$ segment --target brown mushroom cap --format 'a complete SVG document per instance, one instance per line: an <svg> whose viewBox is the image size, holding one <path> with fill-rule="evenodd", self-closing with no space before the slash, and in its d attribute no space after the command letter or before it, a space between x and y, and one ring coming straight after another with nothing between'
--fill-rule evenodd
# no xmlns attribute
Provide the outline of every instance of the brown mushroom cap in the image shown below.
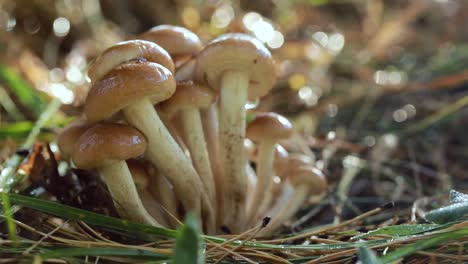
<svg viewBox="0 0 468 264"><path fill-rule="evenodd" d="M292 132L292 124L284 117L275 113L270 112L266 113L258 113L252 121L247 125L246 134L247 137L255 141L260 141L268 139L279 140L287 138L291 136Z"/></svg>
<svg viewBox="0 0 468 264"><path fill-rule="evenodd" d="M127 41L121 42L107 49L100 54L89 68L88 71L88 75L93 82L96 82L109 72L115 67L122 63L137 59L143 59L160 64L166 68L173 74L175 70L175 66L168 52L158 45L150 41L138 40Z"/></svg>
<svg viewBox="0 0 468 264"><path fill-rule="evenodd" d="M87 97L84 109L86 115L89 122L95 122L107 119L129 105L145 98L149 98L152 103L157 103L170 97L175 91L176 84L173 76L169 70L159 64L145 61L133 61L119 65L94 84Z"/></svg>
<svg viewBox="0 0 468 264"><path fill-rule="evenodd" d="M85 118L77 118L63 129L61 133L58 136L57 143L60 150L63 156L68 157L72 154L75 144L77 140L90 126L90 124L86 122Z"/></svg>
<svg viewBox="0 0 468 264"><path fill-rule="evenodd" d="M311 166L314 164L315 160L311 157L307 155L298 153L290 153L287 160L289 169L293 169L297 167L307 165L307 166Z"/></svg>
<svg viewBox="0 0 468 264"><path fill-rule="evenodd" d="M254 99L266 95L273 86L276 80L276 72L274 63L271 54L261 41L248 35L236 33L223 35L213 40L202 50L198 56L195 74L197 80L206 82L212 89L219 90L222 76L225 72L233 70L248 73L250 78L250 85L248 91L248 99Z"/></svg>
<svg viewBox="0 0 468 264"><path fill-rule="evenodd" d="M203 85L195 84L191 81L186 81L177 83L177 87L175 92L169 99L165 101L160 104L158 109L164 112L164 114L170 118L175 115L179 111L183 111L188 109L199 108L207 108L213 103L215 96L212 90L207 87Z"/></svg>
<svg viewBox="0 0 468 264"><path fill-rule="evenodd" d="M145 138L138 130L126 125L114 123L99 123L91 127L84 133L79 138L72 153L72 157L73 161L78 168L85 169L94 169L106 165L110 162L117 161L122 161L142 155L146 149L147 143Z"/></svg>
<svg viewBox="0 0 468 264"><path fill-rule="evenodd" d="M328 186L327 181L323 173L318 169L312 166L301 166L295 168L289 172L289 176L288 179L293 186L306 185L308 188L310 195L317 195L321 194L325 192Z"/></svg>
<svg viewBox="0 0 468 264"><path fill-rule="evenodd" d="M182 55L192 55L197 53L201 50L202 46L201 41L198 36L191 31L183 27L178 26L166 25L160 25L152 28L143 34L138 38L150 41L156 43L165 49L172 57L176 57Z"/></svg>

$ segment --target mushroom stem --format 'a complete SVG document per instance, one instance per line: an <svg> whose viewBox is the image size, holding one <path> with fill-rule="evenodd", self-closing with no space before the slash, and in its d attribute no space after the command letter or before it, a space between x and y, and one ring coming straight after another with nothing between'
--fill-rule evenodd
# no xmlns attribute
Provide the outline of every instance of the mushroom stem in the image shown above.
<svg viewBox="0 0 468 264"><path fill-rule="evenodd" d="M158 170L154 168L155 169L150 171L151 178L151 183L149 189L152 195L160 202L162 207L165 211L165 215L169 222L172 228L176 228L179 224L180 217L177 211L177 199L173 191L173 186L169 182L165 176L161 174Z"/></svg>
<svg viewBox="0 0 468 264"><path fill-rule="evenodd" d="M218 119L217 104L213 103L209 108L200 110L202 118L203 126L208 153L210 159L210 163L214 180L216 196L217 198L217 222L221 223L222 219L223 191L223 183L222 168L220 162L219 129Z"/></svg>
<svg viewBox="0 0 468 264"><path fill-rule="evenodd" d="M115 161L99 168L98 170L100 174L104 179L112 197L117 211L121 217L140 223L161 227L161 224L156 221L146 210L139 196L130 171L125 161Z"/></svg>
<svg viewBox="0 0 468 264"><path fill-rule="evenodd" d="M249 86L249 77L247 73L240 71L235 71L231 70L224 73L221 79L220 106L220 132L222 163L224 167L224 187L223 208L224 224L228 226L232 232L239 232L244 224L247 182L247 178L245 174L245 158L243 141L245 137L245 121L246 113L244 107L247 100L247 90Z"/></svg>
<svg viewBox="0 0 468 264"><path fill-rule="evenodd" d="M264 203L269 203L264 199L271 199L271 196L266 195L266 193L271 191L272 182L274 173L273 167L275 148L275 142L271 140L264 140L259 143L258 148L257 176L257 180L250 204L249 204L247 212L247 218L250 224L252 220L255 220L256 216L263 212L259 212L260 206Z"/></svg>
<svg viewBox="0 0 468 264"><path fill-rule="evenodd" d="M308 186L301 185L294 188L289 184L287 184L280 199L279 198L278 202L270 212L270 213L267 215L271 217L271 221L268 226L263 229L259 232L258 236L269 236L276 230L286 221L295 215L297 211L303 204L306 200L308 196L309 188Z"/></svg>
<svg viewBox="0 0 468 264"><path fill-rule="evenodd" d="M148 138L148 146L145 155L162 173L168 177L169 181L173 184L176 195L181 201L186 212L191 211L206 219L206 226L214 226L214 213L206 195L202 191L202 186L197 174L190 161L168 131L154 109L149 99L144 99L130 105L123 109L124 114L128 122L141 131Z"/></svg>
<svg viewBox="0 0 468 264"><path fill-rule="evenodd" d="M163 215L165 214L163 210L162 205L156 201L152 194L145 188L138 188L138 185L137 188L138 192L143 204L148 211L150 215L154 218L165 227L169 226L170 225L166 219L168 218Z"/></svg>
<svg viewBox="0 0 468 264"><path fill-rule="evenodd" d="M204 135L200 113L197 108L191 108L180 112L180 116L183 128L184 138L191 155L191 159L204 187L207 194L214 208L216 208L216 198L213 174L211 168L210 162Z"/></svg>

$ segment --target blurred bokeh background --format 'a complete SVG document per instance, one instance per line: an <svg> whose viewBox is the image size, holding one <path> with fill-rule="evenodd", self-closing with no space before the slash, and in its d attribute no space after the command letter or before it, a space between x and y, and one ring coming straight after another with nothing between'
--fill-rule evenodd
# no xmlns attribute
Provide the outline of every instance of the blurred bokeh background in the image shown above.
<svg viewBox="0 0 468 264"><path fill-rule="evenodd" d="M410 210L412 204L420 198L444 194L454 186L460 191L468 191L468 142L465 131L468 124L467 98L468 64L468 1L444 0L257 0L197 0L132 0L0 0L0 162L4 161L17 150L48 103L57 98L64 104L40 133L40 140L53 140L57 130L78 114L89 87L86 77L86 66L104 49L120 41L132 38L156 25L175 24L187 27L206 41L226 32L243 32L256 36L272 51L278 63L279 75L277 84L271 93L259 102L252 102L251 107L263 111L275 111L288 117L295 125L297 136L287 148L300 150L316 157L318 167L326 171L334 191L323 203L323 208L331 204L344 210L342 216L346 218L394 199L405 210ZM309 220L321 210L315 210L304 221Z"/></svg>

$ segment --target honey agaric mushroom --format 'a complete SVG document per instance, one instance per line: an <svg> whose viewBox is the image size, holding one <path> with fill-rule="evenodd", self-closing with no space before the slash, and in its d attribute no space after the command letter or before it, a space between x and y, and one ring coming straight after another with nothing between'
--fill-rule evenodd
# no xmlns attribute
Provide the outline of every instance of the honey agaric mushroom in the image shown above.
<svg viewBox="0 0 468 264"><path fill-rule="evenodd" d="M150 176L146 170L145 165L139 161L135 160L128 160L127 163L137 190L140 198L144 206L147 210L149 214L161 224L164 226L169 226L167 221L165 217L164 218L165 213L161 205L149 191L150 181Z"/></svg>
<svg viewBox="0 0 468 264"><path fill-rule="evenodd" d="M279 114L268 112L270 113L259 113L248 125L246 133L247 137L258 142L257 175L257 182L249 204L247 210L247 219L251 220L257 216L258 211L263 203L270 203L266 200L273 198L265 194L271 191L274 175L275 177L274 169L275 147L276 143L280 140L289 138L292 133L292 124L285 118Z"/></svg>
<svg viewBox="0 0 468 264"><path fill-rule="evenodd" d="M206 196L202 191L202 186L197 174L190 161L167 130L155 110L153 104L166 100L175 92L175 81L170 71L159 64L151 62L138 60L125 63L113 69L99 80L95 80L86 100L84 111L90 123L108 119L113 115L122 110L127 121L142 132L148 140L148 147L145 153L146 157L167 176L173 185L177 196L181 201L186 212L193 211L198 215L206 217L207 224L214 224L213 210ZM204 207L200 206L203 201Z"/></svg>
<svg viewBox="0 0 468 264"><path fill-rule="evenodd" d="M158 45L152 42L143 40L131 40L122 42L108 48L100 54L89 68L88 73L89 78L94 82L100 79L115 67L122 63L124 63L136 59L144 59L148 61L157 63L163 66L173 74L175 70L175 66L168 52Z"/></svg>
<svg viewBox="0 0 468 264"><path fill-rule="evenodd" d="M312 166L301 166L295 168L288 172L287 184L291 184L289 188L285 188L282 195L277 202L267 215L271 217L269 225L260 231L258 236L268 236L286 221L292 217L303 204L309 196L313 196L320 195L326 192L327 186L327 180L320 170Z"/></svg>
<svg viewBox="0 0 468 264"><path fill-rule="evenodd" d="M160 25L154 27L142 34L139 38L145 40L151 41L156 43L167 51L171 56L176 64L176 68L198 53L202 49L202 45L201 41L197 35L191 31L183 27L170 25Z"/></svg>
<svg viewBox="0 0 468 264"><path fill-rule="evenodd" d="M276 78L274 62L268 49L257 39L244 34L225 34L213 40L198 54L195 72L196 79L206 82L214 89L220 91L220 133L222 164L224 168L223 178L224 208L225 225L235 232L240 231L245 221L245 211L247 180L245 173L245 157L243 147L243 140L245 136L245 122L246 118L245 105L248 99L254 99L265 95L274 85Z"/></svg>
<svg viewBox="0 0 468 264"><path fill-rule="evenodd" d="M172 119L178 113L182 127L182 131L185 142L190 152L192 161L199 175L212 204L215 209L217 202L213 174L212 172L200 114L200 109L206 108L210 106L214 99L214 94L212 90L202 85L195 84L190 81L178 82L176 91L172 97L160 104L159 109Z"/></svg>
<svg viewBox="0 0 468 264"><path fill-rule="evenodd" d="M72 160L78 168L85 169L97 169L99 173L104 179L112 197L117 210L121 217L140 223L156 226L161 226L146 210L142 203L137 191L130 172L125 160L139 156L143 154L147 145L145 138L139 131L131 127L125 125L112 123L98 123L87 130L81 135L76 143L72 153Z"/></svg>
<svg viewBox="0 0 468 264"><path fill-rule="evenodd" d="M75 144L77 140L91 125L83 118L77 118L64 128L58 136L57 143L63 157L68 159L71 155L73 151Z"/></svg>

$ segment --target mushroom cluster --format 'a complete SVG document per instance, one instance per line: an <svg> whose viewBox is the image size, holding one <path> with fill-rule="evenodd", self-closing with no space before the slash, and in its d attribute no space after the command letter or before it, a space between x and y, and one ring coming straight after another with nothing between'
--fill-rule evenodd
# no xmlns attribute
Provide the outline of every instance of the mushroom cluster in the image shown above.
<svg viewBox="0 0 468 264"><path fill-rule="evenodd" d="M77 168L97 171L105 182L119 214L122 218L149 225L175 228L186 213L191 212L198 216L204 232L210 234L225 232L238 233L257 225L265 216L271 216L271 223L258 234L267 237L292 216L311 196L324 195L328 184L323 174L313 166L313 160L299 154L288 153L279 143L292 135L292 126L287 119L275 113L254 113L252 122L246 123L246 102L265 96L275 83L276 67L269 50L256 38L243 34L225 34L204 45L194 33L182 27L164 25L154 27L136 39L119 43L102 52L88 69L91 85L85 104L83 116L68 125L59 136L58 143L64 157L69 158Z"/></svg>

